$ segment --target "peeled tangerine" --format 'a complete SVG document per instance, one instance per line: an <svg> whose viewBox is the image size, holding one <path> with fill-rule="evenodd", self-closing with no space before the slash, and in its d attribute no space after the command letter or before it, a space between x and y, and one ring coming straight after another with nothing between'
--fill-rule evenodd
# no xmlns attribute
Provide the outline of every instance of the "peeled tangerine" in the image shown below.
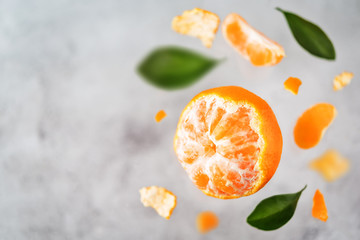
<svg viewBox="0 0 360 240"><path fill-rule="evenodd" d="M172 213L172 212L176 205L176 197L173 193L162 187L152 186L148 187L145 187L140 189L141 201L145 207L149 206L155 209L159 215L167 219L169 219Z"/></svg>
<svg viewBox="0 0 360 240"><path fill-rule="evenodd" d="M318 171L322 175L324 179L330 182L335 180L339 178L348 172L349 168L349 160L340 155L336 150L328 150L328 151L318 158L314 160L310 163L310 168Z"/></svg>
<svg viewBox="0 0 360 240"><path fill-rule="evenodd" d="M222 24L222 31L225 38L229 43L233 47L245 58L250 61L253 65L258 66L270 66L278 64L282 59L285 55L284 49L277 43L268 38L264 35L256 30L251 26L239 15L234 13L228 15L225 19Z"/></svg>
<svg viewBox="0 0 360 240"><path fill-rule="evenodd" d="M296 143L300 148L307 149L311 148L315 146L319 143L323 136L326 130L332 122L336 116L337 112L334 106L330 104L326 103L319 103L306 110L298 119L294 129L294 138Z"/></svg>
<svg viewBox="0 0 360 240"><path fill-rule="evenodd" d="M333 89L336 91L340 90L347 85L350 84L351 81L353 77L353 73L347 72L340 73L342 74L336 76L333 81Z"/></svg>
<svg viewBox="0 0 360 240"><path fill-rule="evenodd" d="M302 83L300 79L298 78L293 77L289 77L284 83L284 88L289 91L295 95L299 94L298 93L299 88Z"/></svg>
<svg viewBox="0 0 360 240"><path fill-rule="evenodd" d="M217 32L220 21L219 17L215 14L211 12L198 8L194 8L193 10L189 10L185 11L181 16L176 16L172 22L172 26L173 30L179 33L191 36L198 38L202 41L203 45L210 48L215 37L216 32Z"/></svg>
<svg viewBox="0 0 360 240"><path fill-rule="evenodd" d="M185 108L180 117L174 140L175 151L180 162L194 184L207 195L222 199L228 199L251 195L259 190L271 179L277 168L281 157L282 147L282 135L277 120L270 106L262 99L256 95L240 87L234 86L227 86L206 90L195 96Z"/></svg>
<svg viewBox="0 0 360 240"><path fill-rule="evenodd" d="M327 221L328 217L327 209L323 195L319 190L316 190L315 194L313 198L313 202L312 215L313 217L325 222Z"/></svg>
<svg viewBox="0 0 360 240"><path fill-rule="evenodd" d="M218 226L219 221L218 218L214 213L210 211L205 211L207 212L202 212L198 214L196 224L197 222L197 228L200 233L206 233L214 229Z"/></svg>

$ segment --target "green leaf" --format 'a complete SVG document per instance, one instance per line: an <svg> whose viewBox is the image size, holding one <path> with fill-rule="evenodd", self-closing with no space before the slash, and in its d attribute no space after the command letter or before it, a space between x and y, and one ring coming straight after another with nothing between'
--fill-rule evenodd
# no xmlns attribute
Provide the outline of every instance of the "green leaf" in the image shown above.
<svg viewBox="0 0 360 240"><path fill-rule="evenodd" d="M320 27L309 21L304 19L301 17L293 13L285 11L279 8L275 8L284 14L293 35L298 43L306 50L310 53L318 57L324 58L330 60L335 60L336 56L334 47L331 41L326 34Z"/></svg>
<svg viewBox="0 0 360 240"><path fill-rule="evenodd" d="M292 217L294 213L299 199L301 194L307 186L306 185L303 189L296 193L288 194L276 195L263 200L258 204L251 214L247 217L247 222L252 226L262 230L274 230L279 228L286 224Z"/></svg>
<svg viewBox="0 0 360 240"><path fill-rule="evenodd" d="M200 54L187 49L173 46L169 46L167 47L161 47L153 51L142 61L138 67L138 73L146 79L150 83L164 89L173 89L186 87L194 83L198 80L210 70L217 65L220 61L215 59L209 58Z"/></svg>

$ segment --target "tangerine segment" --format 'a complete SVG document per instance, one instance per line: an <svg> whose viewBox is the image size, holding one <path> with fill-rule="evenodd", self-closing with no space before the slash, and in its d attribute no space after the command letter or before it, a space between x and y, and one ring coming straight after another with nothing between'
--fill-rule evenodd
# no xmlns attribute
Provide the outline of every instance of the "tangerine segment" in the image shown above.
<svg viewBox="0 0 360 240"><path fill-rule="evenodd" d="M319 103L306 110L298 119L294 129L294 138L296 143L300 148L307 149L311 148L315 146L319 143L323 136L326 130L332 122L336 116L337 112L334 106L330 104L326 103Z"/></svg>
<svg viewBox="0 0 360 240"><path fill-rule="evenodd" d="M214 213L210 211L206 211L198 214L196 224L197 222L197 228L200 233L206 233L214 229L218 226L219 221L218 218L215 213Z"/></svg>
<svg viewBox="0 0 360 240"><path fill-rule="evenodd" d="M159 122L168 115L166 113L164 110L160 110L159 113L158 111L155 117L155 121L158 122Z"/></svg>
<svg viewBox="0 0 360 240"><path fill-rule="evenodd" d="M162 187L152 186L148 187L145 187L140 189L141 201L145 207L149 206L155 209L159 215L167 219L169 219L173 211L173 210L176 206L176 197L173 193Z"/></svg>
<svg viewBox="0 0 360 240"><path fill-rule="evenodd" d="M347 85L350 84L351 81L354 75L352 74L354 73L346 72L345 71L339 75L336 76L333 81L333 89L336 91L340 90Z"/></svg>
<svg viewBox="0 0 360 240"><path fill-rule="evenodd" d="M302 81L298 78L293 77L289 77L284 83L284 88L289 91L295 95L299 94L298 93L299 88L302 83Z"/></svg>
<svg viewBox="0 0 360 240"><path fill-rule="evenodd" d="M240 15L233 13L227 16L223 22L222 27L222 31L225 38L229 43L232 46L243 56L248 60L255 66L270 66L278 64L282 59L285 55L284 49L277 43L271 40L261 33L256 30L251 26Z"/></svg>
<svg viewBox="0 0 360 240"><path fill-rule="evenodd" d="M340 155L340 153L335 150L328 150L328 151L318 158L314 160L310 163L310 168L318 171L322 175L324 179L330 182L335 180L339 178L347 173L349 169L349 160Z"/></svg>
<svg viewBox="0 0 360 240"><path fill-rule="evenodd" d="M326 206L324 198L322 193L317 189L314 195L313 200L312 216L325 222L327 221L328 217L327 209Z"/></svg>
<svg viewBox="0 0 360 240"><path fill-rule="evenodd" d="M195 185L206 194L213 197L224 199L237 198L253 194L260 189L268 182L275 172L280 160L282 149L282 135L274 113L266 102L256 95L240 87L230 86L211 89L202 92L193 98L183 111L179 120L174 140L174 148L180 162Z"/></svg>
<svg viewBox="0 0 360 240"><path fill-rule="evenodd" d="M219 17L215 14L211 12L199 8L195 8L192 10L188 10L183 12L182 16L176 16L172 22L172 26L173 30L179 33L184 34L198 38L202 41L203 45L210 48L215 37L216 32L217 32L220 21Z"/></svg>

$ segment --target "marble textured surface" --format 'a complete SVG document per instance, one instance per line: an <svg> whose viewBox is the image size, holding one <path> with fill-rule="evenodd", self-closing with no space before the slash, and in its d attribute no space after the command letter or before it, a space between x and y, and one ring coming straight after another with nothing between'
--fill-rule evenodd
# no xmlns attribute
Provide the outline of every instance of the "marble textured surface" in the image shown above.
<svg viewBox="0 0 360 240"><path fill-rule="evenodd" d="M54 0L0 0L0 240L34 240L161 239L231 239L324 240L359 239L360 231L359 191L360 119L359 71L360 41L360 2L356 0L339 1L319 0L315 1L261 0L257 1L233 0L180 1L158 0L129 1L121 0L88 1ZM194 187L177 161L172 148L172 140L180 111L194 95L202 90L223 85L237 85L247 88L268 101L278 118L284 136L284 150L280 165L274 177L263 190L249 197L226 201L207 197ZM284 46L287 56L279 65L269 68L255 68L228 46L219 32L211 49L205 49L198 40L176 34L169 28L172 17L194 7L201 7L218 13L222 20L229 12L237 12L258 29ZM215 57L226 57L227 61L190 88L169 92L152 87L141 80L134 70L141 58L154 47L172 44L185 46ZM263 232L250 227L244 220L260 200L274 194L294 192L302 188L305 184L309 185L300 200L294 217L287 225L277 231ZM293 11L319 24L331 38L337 50L337 60L332 62L313 57L303 50L294 40L282 15L273 8L277 6ZM297 118L305 109L318 102L330 102L336 106L339 114L319 145L311 150L300 150L293 142L292 129ZM351 170L348 175L333 183L327 183L315 172L308 169L308 162L329 148L335 148L351 160ZM170 221L162 219L150 208L145 208L140 204L138 189L148 185L159 185L168 188L178 196L178 204ZM195 230L195 218L198 212L211 209L220 216L220 227L204 237ZM329 220L325 224L311 217L312 197L317 187L324 193L329 211ZM344 70L354 71L355 77L350 86L339 92L332 92L332 78ZM297 97L283 89L283 81L289 76L296 76L304 80ZM154 122L154 114L162 108L169 114L161 123Z"/></svg>

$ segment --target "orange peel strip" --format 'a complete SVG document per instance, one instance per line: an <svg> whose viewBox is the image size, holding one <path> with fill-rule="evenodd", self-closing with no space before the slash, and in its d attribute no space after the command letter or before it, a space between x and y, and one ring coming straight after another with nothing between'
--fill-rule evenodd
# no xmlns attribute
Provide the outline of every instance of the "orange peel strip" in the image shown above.
<svg viewBox="0 0 360 240"><path fill-rule="evenodd" d="M293 77L289 77L284 83L284 88L292 93L292 94L297 95L298 93L299 88L302 83L302 81L298 78Z"/></svg>
<svg viewBox="0 0 360 240"><path fill-rule="evenodd" d="M216 32L217 32L220 21L219 17L215 14L211 12L199 8L195 8L191 10L184 11L182 15L174 17L172 24L172 29L178 33L187 35L195 37L201 40L204 46L210 48L215 37Z"/></svg>
<svg viewBox="0 0 360 240"><path fill-rule="evenodd" d="M336 91L340 90L347 85L350 84L351 81L354 75L353 73L344 71L345 72L343 72L335 77L333 81L333 87L334 91Z"/></svg>
<svg viewBox="0 0 360 240"><path fill-rule="evenodd" d="M169 219L173 211L176 206L176 197L173 193L162 187L154 186L149 186L151 187L146 187L142 188L139 190L141 198L141 201L145 207L149 207L149 206L155 209L159 215L167 219Z"/></svg>
<svg viewBox="0 0 360 240"><path fill-rule="evenodd" d="M328 214L324 198L322 193L317 189L314 195L313 200L312 215L313 217L325 222L326 222L328 218Z"/></svg>
<svg viewBox="0 0 360 240"><path fill-rule="evenodd" d="M318 158L313 160L310 164L310 168L317 171L322 175L325 180L331 182L339 178L347 173L349 169L349 160L340 155L340 153L335 150L327 150L323 155Z"/></svg>
<svg viewBox="0 0 360 240"><path fill-rule="evenodd" d="M158 122L159 122L168 115L166 113L164 110L159 110L161 111L158 111L155 117L155 121Z"/></svg>
<svg viewBox="0 0 360 240"><path fill-rule="evenodd" d="M299 147L303 149L307 149L311 148L315 146L319 143L326 131L326 130L330 125L336 116L337 114L336 108L332 105L327 103L319 103L306 110L298 119L296 124L294 128L294 138L295 142Z"/></svg>
<svg viewBox="0 0 360 240"><path fill-rule="evenodd" d="M218 218L216 214L210 211L206 211L198 214L196 222L197 228L199 232L204 234L218 227L219 222Z"/></svg>

